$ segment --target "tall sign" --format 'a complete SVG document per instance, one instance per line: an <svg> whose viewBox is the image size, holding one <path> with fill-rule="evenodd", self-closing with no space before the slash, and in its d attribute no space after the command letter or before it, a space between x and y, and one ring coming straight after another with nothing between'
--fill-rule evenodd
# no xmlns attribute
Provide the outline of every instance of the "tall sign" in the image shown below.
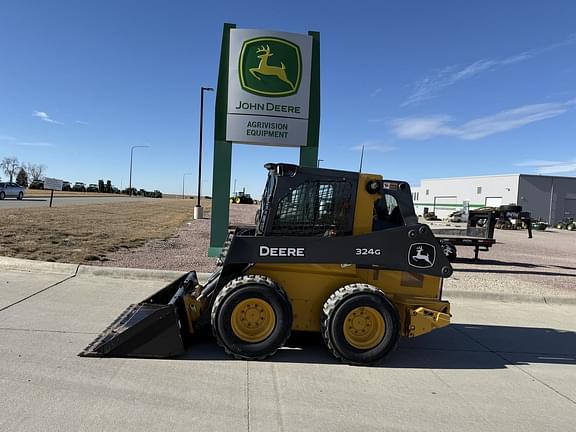
<svg viewBox="0 0 576 432"><path fill-rule="evenodd" d="M230 36L226 139L232 142L279 146L305 146L307 142L310 90L312 47L312 36L250 29L231 29Z"/></svg>
<svg viewBox="0 0 576 432"><path fill-rule="evenodd" d="M236 29L234 24L224 24L216 98L214 130L214 150L210 245L209 256L217 256L226 238L229 219L229 206L232 152L232 143L294 147L299 148L301 166L316 167L318 159L319 126L320 118L320 36L318 32L299 34L276 32L252 29ZM263 169L261 175L266 175Z"/></svg>

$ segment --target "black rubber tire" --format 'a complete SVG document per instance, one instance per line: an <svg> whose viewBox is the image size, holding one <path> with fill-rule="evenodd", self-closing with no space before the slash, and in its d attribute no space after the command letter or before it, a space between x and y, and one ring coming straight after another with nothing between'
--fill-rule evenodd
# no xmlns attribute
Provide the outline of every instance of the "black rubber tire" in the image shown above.
<svg viewBox="0 0 576 432"><path fill-rule="evenodd" d="M219 292L214 301L211 311L211 320L212 330L218 344L224 348L227 354L231 355L238 359L260 360L273 355L277 350L283 346L291 334L292 322L292 307L287 295L281 287L268 277L259 275L246 275L232 280ZM243 300L256 297L264 300L273 308L276 318L276 324L270 335L263 341L256 343L249 343L237 337L232 330L231 321L231 314L237 304Z"/></svg>
<svg viewBox="0 0 576 432"><path fill-rule="evenodd" d="M22 200L23 198L23 192L19 192L18 197L17 195L17 200Z"/></svg>
<svg viewBox="0 0 576 432"><path fill-rule="evenodd" d="M2 192L0 192L0 200L4 200L5 198L5 194L2 190Z"/></svg>
<svg viewBox="0 0 576 432"><path fill-rule="evenodd" d="M385 295L382 291L368 284L351 284L343 287L334 292L324 304L321 319L321 333L327 347L335 357L346 363L361 365L372 364L382 360L397 348L400 332L400 320L396 308ZM386 326L386 331L382 340L376 347L364 350L356 348L349 344L344 335L343 327L346 316L354 309L363 306L369 306L377 310L384 319Z"/></svg>
<svg viewBox="0 0 576 432"><path fill-rule="evenodd" d="M451 262L455 261L457 257L457 248L451 242L440 240L439 242L443 252L447 259Z"/></svg>

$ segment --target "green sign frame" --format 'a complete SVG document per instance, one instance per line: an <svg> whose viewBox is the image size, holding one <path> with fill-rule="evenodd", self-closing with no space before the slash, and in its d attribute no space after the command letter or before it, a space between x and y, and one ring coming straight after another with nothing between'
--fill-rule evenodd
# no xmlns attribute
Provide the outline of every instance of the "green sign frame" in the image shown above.
<svg viewBox="0 0 576 432"><path fill-rule="evenodd" d="M225 23L223 29L220 60L215 109L213 176L210 245L208 255L214 257L219 255L223 244L226 239L229 222L229 206L232 153L232 142L226 140L227 105L228 97L229 62L230 30L236 28L235 24ZM307 144L299 148L300 152L300 166L316 167L318 162L320 120L320 32L309 31L308 35L312 36L312 50Z"/></svg>

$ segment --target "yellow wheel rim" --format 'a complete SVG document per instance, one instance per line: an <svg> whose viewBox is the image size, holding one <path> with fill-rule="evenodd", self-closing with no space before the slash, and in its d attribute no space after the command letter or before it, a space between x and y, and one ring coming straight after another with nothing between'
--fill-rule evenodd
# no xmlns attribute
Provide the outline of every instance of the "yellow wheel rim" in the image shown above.
<svg viewBox="0 0 576 432"><path fill-rule="evenodd" d="M251 298L241 301L233 310L231 316L231 326L234 333L237 337L246 342L253 343L257 343L266 339L272 332L276 323L276 317L273 309L269 303L264 300L257 298Z"/></svg>
<svg viewBox="0 0 576 432"><path fill-rule="evenodd" d="M358 349L370 349L375 347L383 340L386 330L386 325L383 317L375 308L369 307L358 307L349 312L344 321L343 328L344 337L349 344Z"/></svg>
<svg viewBox="0 0 576 432"><path fill-rule="evenodd" d="M235 201L236 204L240 204L241 200L240 198L236 198Z"/></svg>

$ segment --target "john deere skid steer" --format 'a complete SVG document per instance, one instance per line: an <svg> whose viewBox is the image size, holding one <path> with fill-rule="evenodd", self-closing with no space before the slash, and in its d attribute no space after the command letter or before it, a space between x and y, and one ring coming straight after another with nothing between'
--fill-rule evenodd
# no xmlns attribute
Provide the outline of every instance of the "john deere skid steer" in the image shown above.
<svg viewBox="0 0 576 432"><path fill-rule="evenodd" d="M406 182L383 180L381 176L282 164L267 164L268 179L254 226L230 229L215 271L204 284L200 284L193 270L138 304L132 305L79 355L86 356L171 357L183 353L195 334L210 327L217 341L229 354L241 359L262 359L272 355L283 346L292 331L320 332L327 347L333 355L348 363L363 364L375 362L383 358L395 348L400 336L414 337L448 325L450 317L450 304L441 299L443 278L452 275L452 268L429 227L417 222L409 186Z"/></svg>

